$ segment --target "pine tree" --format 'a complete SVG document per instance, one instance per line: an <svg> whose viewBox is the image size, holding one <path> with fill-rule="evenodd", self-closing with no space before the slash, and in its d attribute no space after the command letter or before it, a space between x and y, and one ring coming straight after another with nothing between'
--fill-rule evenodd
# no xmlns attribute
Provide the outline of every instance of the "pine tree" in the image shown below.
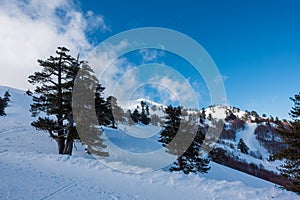
<svg viewBox="0 0 300 200"><path fill-rule="evenodd" d="M276 115L275 122L276 124L280 124L280 122L281 122L277 116Z"/></svg>
<svg viewBox="0 0 300 200"><path fill-rule="evenodd" d="M56 57L51 56L46 60L37 60L42 69L41 71L29 76L29 83L36 85L33 96L33 104L31 104L31 112L33 117L40 117L35 121L31 125L40 130L46 130L52 138L57 141L59 154L71 154L70 144L66 143L67 142L73 143L70 138L66 138L67 132L67 126L69 118L71 116L71 107L72 89L75 76L79 69L80 62L68 54L69 50L64 47L58 47L56 53ZM39 116L41 112L46 114L46 116ZM54 116L54 118L49 116Z"/></svg>
<svg viewBox="0 0 300 200"><path fill-rule="evenodd" d="M276 130L281 136L284 141L287 145L287 148L278 153L271 156L269 160L284 159L285 163L282 165L280 170L283 176L288 177L291 181L290 185L286 185L287 189L300 193L300 93L294 96L294 98L290 98L294 104L290 112L290 116L292 117L293 121L291 121L289 127L285 126L278 126L281 127Z"/></svg>
<svg viewBox="0 0 300 200"><path fill-rule="evenodd" d="M164 126L160 136L159 142L161 142L165 148L172 140L173 140L177 133L179 129L181 118L180 119L181 113L181 108L179 107L173 107L170 105L165 109L165 113L166 113Z"/></svg>
<svg viewBox="0 0 300 200"><path fill-rule="evenodd" d="M96 126L100 123L106 120L107 110L106 108L105 111L100 110L104 106L101 104L103 101L102 93L105 88L100 85L97 78L93 74L94 72L91 68L87 63L83 63L83 64L80 70L77 74L74 84L73 93L72 106L76 123L76 129L80 135L80 139L84 142L87 147L86 149L88 153L99 156L108 156L109 154L105 150L106 146L102 137L103 133L103 130Z"/></svg>
<svg viewBox="0 0 300 200"><path fill-rule="evenodd" d="M141 104L142 110L141 114L139 118L139 121L144 124L147 125L149 124L151 120L147 113L149 113L149 109L147 105L146 106L146 102L141 101Z"/></svg>
<svg viewBox="0 0 300 200"><path fill-rule="evenodd" d="M139 120L140 122L146 125L150 125L149 124L151 120L145 113L142 113Z"/></svg>
<svg viewBox="0 0 300 200"><path fill-rule="evenodd" d="M111 123L111 127L113 128L117 128L116 126L116 122L120 122L123 121L124 112L121 107L117 104L117 98L113 96L109 96L107 99L108 118L109 119Z"/></svg>
<svg viewBox="0 0 300 200"><path fill-rule="evenodd" d="M245 154L248 154L249 152L249 148L248 147L244 142L242 138L240 138L238 145L238 150L239 148L241 152Z"/></svg>
<svg viewBox="0 0 300 200"><path fill-rule="evenodd" d="M99 125L103 125L105 126L109 125L111 120L110 121L109 114L109 110L107 101L105 100L103 96L103 92L105 88L103 87L99 84L96 88L95 98L95 108L97 117L99 124Z"/></svg>
<svg viewBox="0 0 300 200"><path fill-rule="evenodd" d="M33 103L30 110L33 117L38 117L38 119L32 122L32 126L39 130L47 131L52 138L57 142L59 154L72 154L74 139L78 138L78 133L74 121L74 117L76 117L76 124L83 124L84 118L77 113L73 116L72 105L75 107L80 104L78 100L80 98L76 96L77 102L73 102L74 96L72 95L74 87L75 78L83 83L76 88L82 92L89 91L95 92L98 85L98 81L96 77L92 75L93 71L85 62L79 60L79 55L76 59L68 54L69 50L64 47L57 47L56 56L51 56L46 60L38 60L39 65L43 68L40 72L36 72L30 76L28 82L36 86L34 92L35 93L29 92L26 93L33 97ZM95 112L94 106L89 105L85 105L81 110L85 110L90 107ZM81 74L77 76L78 72L81 67ZM93 96L93 105L95 104L95 96ZM86 126L90 127L89 122ZM88 96L83 94L80 96Z"/></svg>
<svg viewBox="0 0 300 200"><path fill-rule="evenodd" d="M227 111L226 109L226 114L225 121L234 120L237 118L233 113L232 111L228 109Z"/></svg>
<svg viewBox="0 0 300 200"><path fill-rule="evenodd" d="M149 106L147 104L146 107L146 113L149 117L150 113L149 110Z"/></svg>
<svg viewBox="0 0 300 200"><path fill-rule="evenodd" d="M184 140L183 144L189 146L180 157L175 165L179 166L177 168L173 167L169 170L174 171L181 170L186 174L198 172L203 173L207 173L210 168L209 165L210 160L209 159L205 157L204 153L202 153L201 148L201 147L205 138L205 134L200 131L200 129L196 130L194 129L195 125L196 124L190 121L181 120L179 134L183 136L180 140L182 141ZM191 142L190 146L189 144Z"/></svg>
<svg viewBox="0 0 300 200"><path fill-rule="evenodd" d="M200 118L199 120L200 124L204 124L204 120L206 119L206 112L204 108L202 108L200 115L199 119Z"/></svg>
<svg viewBox="0 0 300 200"><path fill-rule="evenodd" d="M5 110L5 109L7 105L6 101L2 98L0 96L0 116L5 116L6 115Z"/></svg>
<svg viewBox="0 0 300 200"><path fill-rule="evenodd" d="M210 112L207 117L207 119L211 121L213 118L212 119L212 114Z"/></svg>
<svg viewBox="0 0 300 200"><path fill-rule="evenodd" d="M209 171L208 163L209 165L209 160L202 157L200 149L204 139L205 135L199 131L195 130L195 123L187 121L181 119L181 107L176 107L168 106L165 111L167 115L163 130L159 139L163 146L167 148L167 152L173 155L177 155L177 162L175 162L176 167L169 168L172 171L176 171L181 170L187 174L191 172L199 172L203 173Z"/></svg>
<svg viewBox="0 0 300 200"><path fill-rule="evenodd" d="M136 123L138 123L141 115L137 109L135 109L131 116L132 120Z"/></svg>
<svg viewBox="0 0 300 200"><path fill-rule="evenodd" d="M9 90L7 90L4 95L4 96L3 100L7 102L11 101L10 100L11 94L10 96Z"/></svg>

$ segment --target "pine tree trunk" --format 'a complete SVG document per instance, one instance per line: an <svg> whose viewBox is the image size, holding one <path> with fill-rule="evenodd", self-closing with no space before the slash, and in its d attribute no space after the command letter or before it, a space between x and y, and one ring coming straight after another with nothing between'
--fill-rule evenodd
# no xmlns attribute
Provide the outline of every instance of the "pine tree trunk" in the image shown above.
<svg viewBox="0 0 300 200"><path fill-rule="evenodd" d="M115 124L115 120L112 120L112 128L116 128Z"/></svg>
<svg viewBox="0 0 300 200"><path fill-rule="evenodd" d="M63 107L62 102L62 66L62 55L60 55L58 66L58 82L57 86L58 94L58 113L57 117L58 125L60 129L58 132L58 137L56 141L57 141L58 145L58 150L59 154L64 154L65 144L64 132L63 125L63 116L62 111Z"/></svg>
<svg viewBox="0 0 300 200"><path fill-rule="evenodd" d="M183 169L182 164L182 156L181 156L177 158L178 164L178 170L182 170Z"/></svg>
<svg viewBox="0 0 300 200"><path fill-rule="evenodd" d="M65 144L65 138L63 137L58 137L54 139L57 141L58 147L58 153L60 154L64 154Z"/></svg>
<svg viewBox="0 0 300 200"><path fill-rule="evenodd" d="M63 154L72 155L73 143L73 139L69 138L67 140L66 138L66 142Z"/></svg>
<svg viewBox="0 0 300 200"><path fill-rule="evenodd" d="M73 139L70 137L67 138L67 139L63 137L56 137L55 139L57 143L58 147L58 152L59 154L63 154L72 155L73 145Z"/></svg>
<svg viewBox="0 0 300 200"><path fill-rule="evenodd" d="M75 126L74 128L74 121L73 114L71 111L68 116L68 124L69 122L67 132L66 142L65 146L64 151L63 153L65 154L72 155L73 143L73 138Z"/></svg>

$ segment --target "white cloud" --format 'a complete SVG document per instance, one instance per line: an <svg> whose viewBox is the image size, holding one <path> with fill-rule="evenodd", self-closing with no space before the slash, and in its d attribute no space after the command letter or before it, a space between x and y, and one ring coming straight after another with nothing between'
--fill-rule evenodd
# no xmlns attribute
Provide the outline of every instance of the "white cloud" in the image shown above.
<svg viewBox="0 0 300 200"><path fill-rule="evenodd" d="M150 97L159 97L161 101L159 102L166 104L174 104L178 103L184 106L196 106L197 102L197 95L187 79L186 79L172 68L159 64L136 66L132 63L130 63L126 57L119 58L118 52L121 52L130 45L125 39L118 44L103 46L95 48L88 59L90 64L93 68L102 85L106 88L104 92L106 96L113 95L120 101L126 101L130 99L144 98L154 100ZM153 90L148 90L144 88L150 85L152 88L156 88Z"/></svg>
<svg viewBox="0 0 300 200"><path fill-rule="evenodd" d="M89 24L87 31L94 31L99 29L102 33L109 32L111 32L111 28L110 25L106 24L103 16L95 15L92 11L88 11L86 15L86 18Z"/></svg>
<svg viewBox="0 0 300 200"><path fill-rule="evenodd" d="M72 0L53 0L49 1L31 0L26 1L14 0L2 0L0 3L0 19L1 23L0 36L1 40L0 57L0 85L5 85L22 89L26 89L31 87L27 82L27 77L35 71L39 70L37 59L45 59L54 54L57 46L66 46L71 50L71 54L84 53L92 48L86 36L87 31L100 30L101 32L110 31L110 26L105 23L103 16L98 16L91 12L85 14L78 10Z"/></svg>
<svg viewBox="0 0 300 200"><path fill-rule="evenodd" d="M155 49L141 49L140 48L139 53L142 57L143 59L143 63L148 62L152 62L157 61L158 57L161 57L165 55L164 51L160 51Z"/></svg>
<svg viewBox="0 0 300 200"><path fill-rule="evenodd" d="M229 77L225 75L219 75L215 77L214 81L216 85L220 85L221 83L227 80L228 80Z"/></svg>
<svg viewBox="0 0 300 200"><path fill-rule="evenodd" d="M143 89L144 84L139 81L137 77L138 77L138 68L134 67L129 70L126 71L119 80L115 81L115 86L116 87L112 88L112 93L113 95L118 97L118 99L124 101L136 98L136 99L141 98L145 98L145 95L146 91L144 90Z"/></svg>
<svg viewBox="0 0 300 200"><path fill-rule="evenodd" d="M134 66L125 58L119 58L118 52L121 51L129 45L125 39L119 43L114 45L110 44L103 45L95 47L89 55L87 59L89 62L101 84L106 88L104 92L105 96L113 95L120 99L124 98L131 87L132 89L132 84L138 84L137 82L131 83L135 81L133 72L129 73L128 74L128 70ZM119 86L116 88L117 83ZM121 85L122 87L120 90Z"/></svg>
<svg viewBox="0 0 300 200"><path fill-rule="evenodd" d="M183 80L178 77L174 78L166 76L163 77L159 76L155 76L151 81L157 84L157 87L159 94L164 102L162 103L166 104L178 102L181 105L187 107L197 107L197 99L195 91L186 79Z"/></svg>

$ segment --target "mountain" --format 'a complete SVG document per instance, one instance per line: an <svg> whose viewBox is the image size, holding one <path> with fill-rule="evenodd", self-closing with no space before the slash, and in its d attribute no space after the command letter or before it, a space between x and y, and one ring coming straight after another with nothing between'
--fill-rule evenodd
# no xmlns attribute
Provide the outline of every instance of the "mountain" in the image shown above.
<svg viewBox="0 0 300 200"><path fill-rule="evenodd" d="M124 111L130 110L132 113L136 108L140 113L141 111L141 102L143 102L147 104L151 112L152 110L152 115L155 114L160 117L162 117L164 116L164 112L163 111L166 107L165 105L157 103L153 101L142 98L141 98L134 100L122 101L118 101L118 104L122 107Z"/></svg>
<svg viewBox="0 0 300 200"><path fill-rule="evenodd" d="M284 126L285 122L279 120L265 117L261 117L254 111L243 111L236 107L220 105L212 106L202 110L183 108L181 114L183 119L188 120L192 119L193 120L199 121L198 117L204 114L204 118L200 128L208 137L207 133L210 128L213 132L217 131L220 125L219 130L222 130L220 135L213 145L213 149L209 153L210 158L215 162L238 170L275 183L281 185L285 185L288 181L287 179L281 176L278 169L283 163L283 161L275 161L271 162L268 160L271 154L278 152L280 149L285 148L285 146L276 130L277 126ZM135 101L130 101L129 106L120 105L125 109L141 109L140 102L145 102L150 108L154 105L162 109L156 110L150 109L150 116L157 115L160 117L160 123L163 124L164 113L164 109L166 106L144 99L139 99ZM246 152L242 152L240 145L241 141L249 151ZM147 131L137 131L140 133L147 133L145 139L151 132L151 130L147 130L147 127L142 128ZM159 136L158 132L155 137L150 137L154 142ZM156 146L148 143L151 147ZM126 133L126 135L131 135L130 133Z"/></svg>
<svg viewBox="0 0 300 200"><path fill-rule="evenodd" d="M141 98L139 98L135 100L124 101L120 103L119 101L120 106L124 109L134 109L141 106L141 104L140 104L142 101L146 103L150 107L154 106L163 108L167 107L165 105L157 103L153 101L147 99Z"/></svg>
<svg viewBox="0 0 300 200"><path fill-rule="evenodd" d="M204 123L209 125L211 127L217 126L220 119L225 119L221 134L213 150L209 153L212 160L218 163L247 173L273 182L284 186L288 180L281 176L278 169L283 163L283 161L275 161L271 162L268 160L271 154L279 152L282 149L286 147L276 130L277 127L281 127L286 125L284 121L277 120L265 117L261 117L254 111L250 112L227 106L214 106L206 109L207 115L212 115L211 119L206 119ZM243 152L241 148L241 142L248 149L247 152Z"/></svg>
<svg viewBox="0 0 300 200"><path fill-rule="evenodd" d="M127 160L121 155L112 155L112 160L96 159L85 152L84 146L80 141L76 141L73 156L57 155L56 144L46 133L33 129L30 124L33 119L28 111L31 100L23 91L5 87L0 87L0 95L9 89L11 100L7 109L7 116L0 117L0 174L2 178L0 182L0 199L61 199L65 198L82 199L233 199L299 199L296 194L280 189L272 183L238 171L211 161L211 170L205 175L194 174L186 175L180 172L170 172L166 170L147 171L146 168L129 166ZM103 127L104 132L108 139L125 151L137 152L141 150L145 150L145 146L157 148L155 139L161 128L150 125L146 126L141 124L130 126L123 124L117 129ZM247 127L237 135L242 135L254 127ZM139 137L139 142L132 139ZM150 131L157 134L149 135ZM221 148L228 148L225 144ZM144 143L140 142L147 137ZM125 170L132 173L124 173ZM118 171L122 168L123 172ZM246 144L249 141L245 139Z"/></svg>

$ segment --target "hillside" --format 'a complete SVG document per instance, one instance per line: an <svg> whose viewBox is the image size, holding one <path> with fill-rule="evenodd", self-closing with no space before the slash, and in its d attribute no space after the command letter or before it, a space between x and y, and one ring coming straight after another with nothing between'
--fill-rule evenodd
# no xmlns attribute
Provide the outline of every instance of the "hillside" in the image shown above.
<svg viewBox="0 0 300 200"><path fill-rule="evenodd" d="M30 125L32 119L28 110L31 101L22 91L10 88L0 87L0 95L9 88L12 98L6 111L8 116L0 117L0 175L3 179L0 183L0 199L63 199L67 198L80 199L234 199L299 199L296 194L280 189L274 184L221 165L211 162L211 170L205 175L194 174L186 175L180 172L174 173L164 170L148 171L144 168L127 165L128 161L120 154L105 160L97 160L93 157L85 153L84 146L77 140L73 156L64 156L56 154L56 142L48 137L47 133L35 130ZM140 152L150 151L159 147L156 138L160 128L152 125L146 126L140 124L135 126L120 125L119 129L103 128L105 135L109 141L121 147L125 151ZM235 141L248 133L252 132L252 124L247 124L243 130L238 133ZM244 141L251 148L262 151L252 136ZM141 173L126 173L119 171L120 167L129 171ZM244 159L250 159L247 155ZM261 153L265 156L262 163L267 155ZM226 148L226 144L221 147Z"/></svg>

